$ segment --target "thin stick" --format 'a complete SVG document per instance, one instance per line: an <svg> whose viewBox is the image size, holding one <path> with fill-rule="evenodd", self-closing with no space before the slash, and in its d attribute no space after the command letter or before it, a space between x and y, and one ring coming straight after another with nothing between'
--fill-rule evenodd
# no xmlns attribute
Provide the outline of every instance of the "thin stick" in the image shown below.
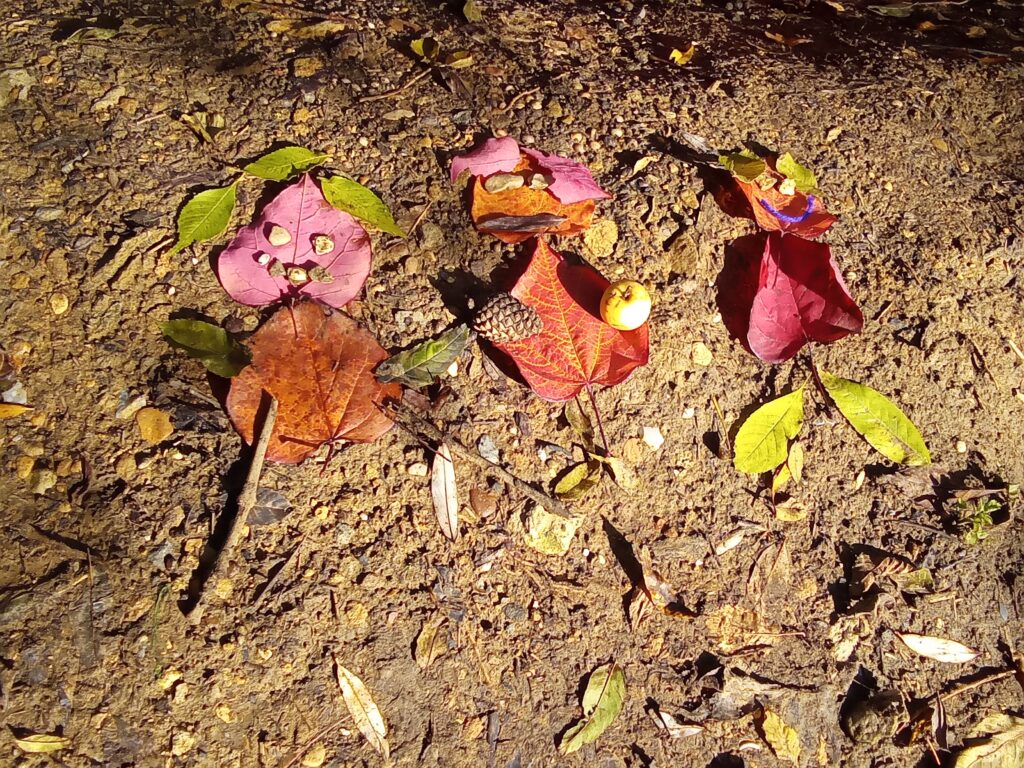
<svg viewBox="0 0 1024 768"><path fill-rule="evenodd" d="M397 87L381 93L365 96L357 100L357 103L367 103L392 97L400 94L429 75L433 70L428 68L421 71L401 85Z"/></svg>
<svg viewBox="0 0 1024 768"><path fill-rule="evenodd" d="M539 92L541 87L535 87L535 88L525 91L514 97L502 111L507 114L509 114L519 102Z"/></svg>
<svg viewBox="0 0 1024 768"><path fill-rule="evenodd" d="M338 728L347 720L347 716L344 716L323 727L318 731L298 750L294 750L290 755L286 756L277 764L277 768L290 768L296 764L315 742L319 740Z"/></svg>
<svg viewBox="0 0 1024 768"><path fill-rule="evenodd" d="M491 463L453 437L444 435L442 431L426 420L420 419L413 425L410 418L392 408L381 407L390 417L404 428L415 435L418 432L435 442L445 442L454 454L498 475L508 485L512 486L549 512L558 516L570 519L575 517L561 502L534 488L526 482L499 465Z"/></svg>
<svg viewBox="0 0 1024 768"><path fill-rule="evenodd" d="M606 456L612 457L603 425L602 419L592 387L588 384L586 390L595 414L603 446Z"/></svg>
<svg viewBox="0 0 1024 768"><path fill-rule="evenodd" d="M273 432L278 410L277 399L267 393L270 401L254 451L246 480L239 495L236 513L231 521L227 537L204 583L204 587L197 597L189 616L196 620L201 616L201 600L206 593L205 584L215 585L226 566L241 537L245 522L255 506L260 479L270 439Z"/></svg>
<svg viewBox="0 0 1024 768"><path fill-rule="evenodd" d="M933 697L939 701L945 702L961 694L982 686L983 685L1015 675L1015 670L1010 669L1000 671L953 689L945 694L938 694Z"/></svg>

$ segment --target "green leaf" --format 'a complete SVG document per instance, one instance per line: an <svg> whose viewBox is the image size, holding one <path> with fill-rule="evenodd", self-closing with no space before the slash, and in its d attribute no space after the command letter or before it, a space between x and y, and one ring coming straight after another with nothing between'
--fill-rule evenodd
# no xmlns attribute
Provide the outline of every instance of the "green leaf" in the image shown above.
<svg viewBox="0 0 1024 768"><path fill-rule="evenodd" d="M71 740L63 736L44 734L32 734L23 737L15 739L15 744L23 751L27 753L50 753L62 750L71 746Z"/></svg>
<svg viewBox="0 0 1024 768"><path fill-rule="evenodd" d="M281 181L320 165L330 159L330 155L323 153L318 153L302 147L291 146L269 152L246 166L243 170L248 174L272 181Z"/></svg>
<svg viewBox="0 0 1024 768"><path fill-rule="evenodd" d="M166 322L160 325L165 338L172 347L185 351L189 356L199 360L214 374L228 378L235 376L250 362L247 348L237 342L221 327L198 320L179 319Z"/></svg>
<svg viewBox="0 0 1024 768"><path fill-rule="evenodd" d="M954 768L1018 768L1024 764L1024 718L1002 713L996 713L983 719L972 732L978 735L984 734L984 738L971 740L973 742L957 755Z"/></svg>
<svg viewBox="0 0 1024 768"><path fill-rule="evenodd" d="M931 460L929 451L917 428L910 420L894 403L877 391L861 384L822 371L821 376L822 383L839 410L852 426L874 448L892 461L917 466L929 464Z"/></svg>
<svg viewBox="0 0 1024 768"><path fill-rule="evenodd" d="M567 422L580 438L585 449L589 452L594 452L595 445L593 424L589 417L583 412L578 399L569 400L564 407L563 414Z"/></svg>
<svg viewBox="0 0 1024 768"><path fill-rule="evenodd" d="M580 499L599 484L603 475L601 462L590 460L572 466L563 474L554 487L554 495L560 499L568 501Z"/></svg>
<svg viewBox="0 0 1024 768"><path fill-rule="evenodd" d="M719 157L719 162L736 177L748 182L752 182L763 173L767 167L765 161L760 158L752 157L747 153L730 153Z"/></svg>
<svg viewBox="0 0 1024 768"><path fill-rule="evenodd" d="M814 173L809 169L797 163L788 151L776 160L776 170L787 178L793 181L797 190L805 194L817 193L817 181Z"/></svg>
<svg viewBox="0 0 1024 768"><path fill-rule="evenodd" d="M384 383L396 381L411 387L421 387L430 385L449 368L452 363L463 353L470 339L470 330L467 324L461 324L443 333L435 339L429 340L397 354L380 363L374 371L378 380Z"/></svg>
<svg viewBox="0 0 1024 768"><path fill-rule="evenodd" d="M593 742L605 731L621 711L626 693L624 673L618 665L611 663L597 668L591 673L583 699L583 719L565 733L559 745L559 752L565 755L575 752L585 745Z"/></svg>
<svg viewBox="0 0 1024 768"><path fill-rule="evenodd" d="M321 186L324 196L332 206L353 216L384 232L401 237L406 237L405 233L396 223L389 209L378 196L364 186L344 177L333 176L322 179Z"/></svg>
<svg viewBox="0 0 1024 768"><path fill-rule="evenodd" d="M436 60L440 54L441 48L438 42L431 38L421 38L413 40L410 44L410 48L415 54L428 61Z"/></svg>
<svg viewBox="0 0 1024 768"><path fill-rule="evenodd" d="M912 14L914 6L913 2L895 2L888 5L869 5L868 9L878 14L895 18L907 18Z"/></svg>
<svg viewBox="0 0 1024 768"><path fill-rule="evenodd" d="M767 403L756 410L748 417L736 434L734 465L740 471L755 474L771 470L786 461L788 454L788 441L797 435L803 423L803 406L804 386Z"/></svg>
<svg viewBox="0 0 1024 768"><path fill-rule="evenodd" d="M177 222L178 240L170 253L174 254L195 243L211 239L223 233L227 227L236 202L236 182L225 187L206 190L195 195L186 203L179 214Z"/></svg>
<svg viewBox="0 0 1024 768"><path fill-rule="evenodd" d="M483 15L479 8L474 0L465 0L462 10L464 17L471 22L479 22L483 20Z"/></svg>

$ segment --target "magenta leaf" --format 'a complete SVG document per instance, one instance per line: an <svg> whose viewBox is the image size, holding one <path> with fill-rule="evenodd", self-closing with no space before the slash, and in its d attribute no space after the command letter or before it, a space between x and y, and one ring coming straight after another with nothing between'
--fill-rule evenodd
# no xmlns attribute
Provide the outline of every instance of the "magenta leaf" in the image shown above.
<svg viewBox="0 0 1024 768"><path fill-rule="evenodd" d="M451 179L453 183L467 169L473 176L488 176L496 173L513 171L516 167L520 160L520 150L517 141L509 136L499 139L493 138L486 140L482 145L471 151L453 158L451 166Z"/></svg>
<svg viewBox="0 0 1024 768"><path fill-rule="evenodd" d="M612 197L595 182L590 171L580 163L554 154L547 154L537 150L525 149L524 154L528 156L535 165L553 178L547 190L564 205L568 205L586 200L594 200Z"/></svg>
<svg viewBox="0 0 1024 768"><path fill-rule="evenodd" d="M862 329L863 317L840 275L828 245L774 232L767 236L761 260L756 292L750 310L746 339L749 349L760 358L768 362L780 362L790 358L808 341L830 343Z"/></svg>
<svg viewBox="0 0 1024 768"><path fill-rule="evenodd" d="M372 253L369 234L353 217L332 207L325 199L317 183L310 175L304 174L301 178L281 191L264 209L255 221L242 229L219 256L216 269L218 278L226 291L235 301L252 306L266 305L286 298L307 297L336 308L344 306L358 294L369 273Z"/></svg>

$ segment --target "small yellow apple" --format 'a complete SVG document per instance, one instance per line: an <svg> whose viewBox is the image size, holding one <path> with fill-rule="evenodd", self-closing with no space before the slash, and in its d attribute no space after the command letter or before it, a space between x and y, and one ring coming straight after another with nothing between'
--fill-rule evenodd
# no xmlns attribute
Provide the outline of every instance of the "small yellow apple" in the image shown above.
<svg viewBox="0 0 1024 768"><path fill-rule="evenodd" d="M630 280L621 280L612 284L605 290L601 300L600 309L602 318L608 325L620 330L635 330L646 322L650 314L652 303L651 297L647 289L638 282Z"/></svg>

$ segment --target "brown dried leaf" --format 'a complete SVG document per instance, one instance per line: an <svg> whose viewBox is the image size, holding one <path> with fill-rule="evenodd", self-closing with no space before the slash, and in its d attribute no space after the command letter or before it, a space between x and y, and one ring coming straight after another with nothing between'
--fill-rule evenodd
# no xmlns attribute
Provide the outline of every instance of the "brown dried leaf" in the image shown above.
<svg viewBox="0 0 1024 768"><path fill-rule="evenodd" d="M417 638L415 648L415 659L418 666L422 669L426 669L437 659L446 654L447 648L445 633L440 631L444 623L444 619L435 616L425 622Z"/></svg>

